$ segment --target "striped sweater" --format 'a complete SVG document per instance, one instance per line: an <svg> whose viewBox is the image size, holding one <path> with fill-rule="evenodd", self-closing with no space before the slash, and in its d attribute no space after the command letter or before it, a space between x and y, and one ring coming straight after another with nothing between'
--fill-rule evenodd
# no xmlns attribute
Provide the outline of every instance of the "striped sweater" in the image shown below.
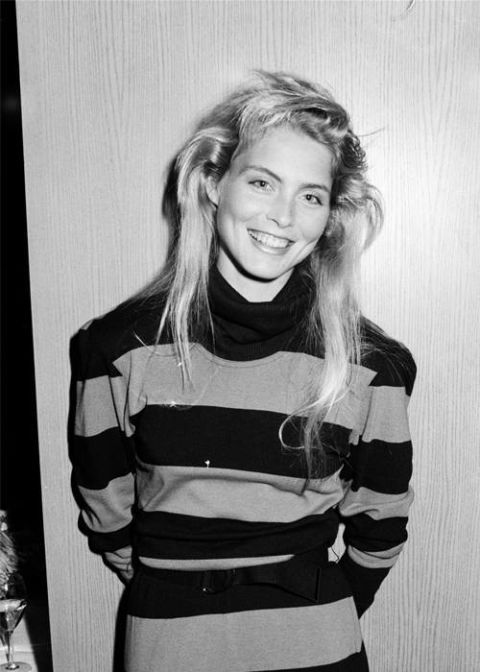
<svg viewBox="0 0 480 672"><path fill-rule="evenodd" d="M285 427L284 440L289 446L301 445L302 416L298 414L323 366L322 357L309 351L303 341L302 317L306 314L308 294L297 275L270 304L250 304L232 289L216 271L211 278L210 297L216 340L198 337L192 345L192 382L186 386L172 344L167 335L155 346L159 312L158 302L129 303L86 325L76 336L74 367L77 390L74 437L71 454L75 481L84 504L82 515L94 551L101 552L120 573L129 569L133 559L151 567L189 570L227 568L282 561L319 546L332 546L342 521L345 525L346 552L339 561L349 580L359 614L370 605L378 587L397 558L406 539L407 512L411 503L411 446L406 411L415 375L415 364L406 348L385 337L360 366L352 367L352 381L345 397L328 413L322 428L322 444L326 452L321 474L305 485L303 450L282 448L278 427L293 413L295 418Z"/></svg>

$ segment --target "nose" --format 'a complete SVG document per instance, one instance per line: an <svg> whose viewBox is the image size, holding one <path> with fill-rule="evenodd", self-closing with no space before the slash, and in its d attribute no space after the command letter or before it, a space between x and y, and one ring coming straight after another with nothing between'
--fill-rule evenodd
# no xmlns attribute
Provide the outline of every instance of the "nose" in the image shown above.
<svg viewBox="0 0 480 672"><path fill-rule="evenodd" d="M292 223L293 217L293 201L285 195L278 194L270 204L270 208L268 212L268 218L276 223L281 228L289 227Z"/></svg>

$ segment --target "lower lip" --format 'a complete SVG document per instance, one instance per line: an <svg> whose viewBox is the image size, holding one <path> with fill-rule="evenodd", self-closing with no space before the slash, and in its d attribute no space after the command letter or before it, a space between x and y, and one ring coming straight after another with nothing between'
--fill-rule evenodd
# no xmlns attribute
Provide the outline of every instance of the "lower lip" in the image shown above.
<svg viewBox="0 0 480 672"><path fill-rule="evenodd" d="M269 246L263 244L259 241L254 238L249 234L249 238L256 248L268 254L276 256L281 256L287 253L287 252L293 243L289 242L287 246L282 248Z"/></svg>

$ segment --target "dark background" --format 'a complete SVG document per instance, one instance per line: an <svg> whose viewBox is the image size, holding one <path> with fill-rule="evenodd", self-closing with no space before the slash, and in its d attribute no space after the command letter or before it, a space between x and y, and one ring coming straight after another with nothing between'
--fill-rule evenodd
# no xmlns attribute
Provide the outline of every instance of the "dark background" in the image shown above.
<svg viewBox="0 0 480 672"><path fill-rule="evenodd" d="M20 558L22 571L30 598L46 602L45 562L39 464L29 280L22 132L15 4L12 0L0 0L1 41L1 363L1 471L0 508L7 510L10 529L15 540Z"/></svg>

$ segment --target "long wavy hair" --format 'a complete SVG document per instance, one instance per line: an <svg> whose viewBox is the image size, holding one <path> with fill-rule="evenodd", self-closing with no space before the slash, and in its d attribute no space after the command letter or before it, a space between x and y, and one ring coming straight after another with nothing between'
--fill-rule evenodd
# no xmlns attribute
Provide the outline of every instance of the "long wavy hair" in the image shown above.
<svg viewBox="0 0 480 672"><path fill-rule="evenodd" d="M191 381L190 345L194 329L213 329L208 300L208 283L209 271L217 256L215 209L208 196L207 187L212 179L218 182L229 168L232 158L271 129L285 126L304 133L327 147L332 153L333 182L329 218L325 231L314 250L302 266L313 288L313 297L307 323L307 338L310 345L324 355L324 365L312 396L292 415L303 416L303 446L307 467L307 480L315 476L324 452L320 438L320 429L328 411L335 406L347 391L354 364L361 362L362 342L358 299L360 257L379 231L383 218L380 196L366 178L365 152L353 131L349 116L326 89L291 74L257 71L255 82L236 90L203 116L175 159L164 195L164 212L170 228L169 248L165 264L159 274L141 293L142 299L161 293L166 299L159 326L158 340L167 328L173 338L175 350L186 379ZM282 435L285 422L280 429L280 438L284 446Z"/></svg>

